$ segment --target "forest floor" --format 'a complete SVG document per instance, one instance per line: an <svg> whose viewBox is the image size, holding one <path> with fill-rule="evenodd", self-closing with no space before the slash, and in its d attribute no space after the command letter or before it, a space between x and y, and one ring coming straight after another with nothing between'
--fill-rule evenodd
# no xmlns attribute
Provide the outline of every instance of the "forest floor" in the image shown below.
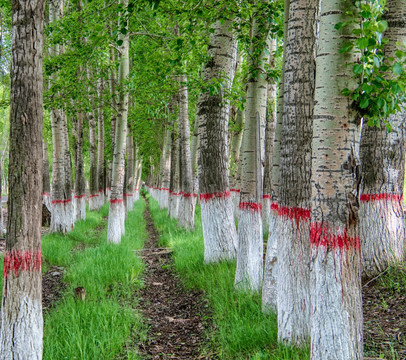
<svg viewBox="0 0 406 360"><path fill-rule="evenodd" d="M148 340L140 344L140 351L146 359L213 359L212 356L199 356L201 350L209 343L208 334L213 326L207 320L210 316L207 302L202 293L197 291L185 290L180 279L174 269L171 250L167 248L162 248L158 246L159 237L152 220L147 205L144 216L147 226L148 239L143 250L137 251L146 264L143 288L139 290L141 312L149 325ZM406 265L402 268L392 269L373 281L364 283L363 288L364 334L365 351L366 359L406 360ZM43 275L43 306L45 312L52 308L62 297L67 285L63 280L64 268L59 266L50 266ZM0 256L5 252L5 238L0 237ZM7 215L5 211L4 224L7 224ZM48 232L48 228L43 228L43 234Z"/></svg>
<svg viewBox="0 0 406 360"><path fill-rule="evenodd" d="M144 215L146 221L148 238L143 249L139 251L146 266L144 274L144 286L140 291L140 298L139 303L141 311L149 326L148 335L148 340L140 345L140 352L148 359L206 359L200 355L201 346L206 342L204 318L207 312L207 301L203 299L201 292L187 290L182 286L181 281L173 271L173 262L170 248L159 248L159 236L155 228L149 211L147 203Z"/></svg>

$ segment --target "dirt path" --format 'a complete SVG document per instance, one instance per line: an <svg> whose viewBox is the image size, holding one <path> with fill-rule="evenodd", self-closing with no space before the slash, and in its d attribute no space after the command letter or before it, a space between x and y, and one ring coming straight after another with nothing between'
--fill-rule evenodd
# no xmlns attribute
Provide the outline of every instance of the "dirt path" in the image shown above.
<svg viewBox="0 0 406 360"><path fill-rule="evenodd" d="M155 229L147 206L145 212L145 217L147 225L148 240L144 249L140 251L142 259L146 264L144 282L145 286L140 292L140 305L143 316L149 321L148 341L140 345L140 350L143 356L147 359L206 359L198 353L206 339L204 335L203 315L206 303L202 298L201 294L185 290L178 279L174 274L172 268L173 263L170 249L157 247L159 236Z"/></svg>

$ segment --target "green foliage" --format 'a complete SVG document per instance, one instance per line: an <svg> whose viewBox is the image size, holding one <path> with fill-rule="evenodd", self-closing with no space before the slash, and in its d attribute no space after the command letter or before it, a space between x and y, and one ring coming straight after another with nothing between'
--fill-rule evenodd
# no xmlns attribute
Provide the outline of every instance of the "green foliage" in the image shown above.
<svg viewBox="0 0 406 360"><path fill-rule="evenodd" d="M176 270L181 276L187 287L203 290L210 306L210 315L214 323L215 331L209 332L213 342L206 350L209 358L213 357L213 353L220 359L289 359L302 360L310 358L308 349L298 349L283 346L277 343L277 324L275 315L266 315L262 313L260 296L234 292L235 262L225 262L207 265L203 264L203 255L204 249L199 207L197 207L195 222L196 228L193 232L186 231L176 226L176 221L168 219L166 211L160 211L158 203L149 197L150 208L155 225L159 232L162 245L169 246L174 249L174 257Z"/></svg>
<svg viewBox="0 0 406 360"><path fill-rule="evenodd" d="M347 11L349 20L334 25L337 30L348 28L354 36L352 40L345 42L339 53L346 53L354 51L359 55L359 60L355 63L347 64L352 67L354 76L357 80L357 87L353 89L344 88L342 94L351 98L357 106L360 113L368 119L368 125L380 126L380 121L384 121L390 131L391 126L387 119L389 115L401 110L401 105L405 100L406 71L406 44L397 44L398 49L395 53L395 57L385 57L385 50L388 46L388 40L383 36L388 27L387 21L383 19L383 13L385 9L385 0L368 0L366 1L356 1L354 10Z"/></svg>

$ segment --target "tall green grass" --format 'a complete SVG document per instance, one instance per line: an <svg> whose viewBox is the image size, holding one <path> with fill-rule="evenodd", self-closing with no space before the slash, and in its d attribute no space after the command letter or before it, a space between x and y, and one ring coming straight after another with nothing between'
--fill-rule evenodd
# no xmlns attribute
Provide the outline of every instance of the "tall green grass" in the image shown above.
<svg viewBox="0 0 406 360"><path fill-rule="evenodd" d="M145 336L146 331L142 323L140 314L135 310L138 301L134 295L141 283L140 276L143 270L143 266L139 258L135 256L133 250L142 248L146 236L143 215L145 205L143 201L135 203L135 210L129 214L126 223L126 233L120 245L107 244L106 229L106 217L108 213L108 204L98 212L87 212L87 220L76 223L74 230L66 235L52 234L43 237L42 247L47 266L56 265L65 267L64 280L68 285L65 295L61 301L44 316L44 360L81 359L115 359L120 356L127 359L139 359L137 352L131 344L134 340ZM86 291L86 301L81 301L73 298L73 288L83 286Z"/></svg>
<svg viewBox="0 0 406 360"><path fill-rule="evenodd" d="M277 343L277 325L275 315L266 315L262 313L260 296L234 292L235 262L223 262L218 264L204 265L203 260L204 249L200 213L201 208L197 207L195 222L196 226L195 231L191 232L184 231L176 225L176 221L169 219L166 211L161 211L156 201L150 198L151 213L155 224L161 236L160 240L162 245L174 248L174 260L176 269L184 280L187 287L203 290L209 302L215 330L210 334L212 341L211 348L205 349L206 352L213 352L212 356L216 356L220 359L289 359L300 360L309 358L309 349L298 349L283 346Z"/></svg>

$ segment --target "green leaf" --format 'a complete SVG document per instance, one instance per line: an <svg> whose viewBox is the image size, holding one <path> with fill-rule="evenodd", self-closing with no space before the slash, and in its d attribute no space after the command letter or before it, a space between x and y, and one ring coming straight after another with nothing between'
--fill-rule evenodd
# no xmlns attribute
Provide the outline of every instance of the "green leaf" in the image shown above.
<svg viewBox="0 0 406 360"><path fill-rule="evenodd" d="M361 64L356 64L355 66L354 64L353 71L355 75L357 75L361 74L363 71L363 65Z"/></svg>
<svg viewBox="0 0 406 360"><path fill-rule="evenodd" d="M373 59L374 66L378 67L379 69L380 65L380 61L378 57L376 56L374 56Z"/></svg>
<svg viewBox="0 0 406 360"><path fill-rule="evenodd" d="M346 88L341 91L342 95L347 96L351 95L351 90L350 90L347 88Z"/></svg>
<svg viewBox="0 0 406 360"><path fill-rule="evenodd" d="M370 85L366 83L363 83L361 87L362 90L366 92L365 93L369 94L373 90L373 86Z"/></svg>
<svg viewBox="0 0 406 360"><path fill-rule="evenodd" d="M363 50L367 48L369 43L369 38L363 37L358 39L357 38L356 43L357 47L361 50Z"/></svg>
<svg viewBox="0 0 406 360"><path fill-rule="evenodd" d="M394 73L399 75L403 73L403 68L402 64L401 64L397 62L393 65L392 69Z"/></svg>
<svg viewBox="0 0 406 360"><path fill-rule="evenodd" d="M362 109L366 109L368 107L369 103L369 98L367 97L362 97L360 103L360 108Z"/></svg>
<svg viewBox="0 0 406 360"><path fill-rule="evenodd" d="M385 20L380 20L378 24L378 28L379 32L383 33L384 32L387 30L388 26L388 22Z"/></svg>
<svg viewBox="0 0 406 360"><path fill-rule="evenodd" d="M346 24L346 22L340 22L336 24L335 24L334 28L337 30L338 30L345 26Z"/></svg>
<svg viewBox="0 0 406 360"><path fill-rule="evenodd" d="M349 41L345 41L347 42L344 42L340 50L339 49L339 53L346 53L351 51L354 45L353 42Z"/></svg>

